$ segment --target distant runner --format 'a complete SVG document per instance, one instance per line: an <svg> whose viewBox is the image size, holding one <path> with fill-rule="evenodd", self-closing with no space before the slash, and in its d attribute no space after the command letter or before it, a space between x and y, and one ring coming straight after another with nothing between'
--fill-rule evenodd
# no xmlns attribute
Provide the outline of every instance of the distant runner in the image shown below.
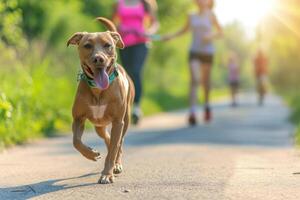
<svg viewBox="0 0 300 200"><path fill-rule="evenodd" d="M232 100L232 106L235 107L237 106L237 95L240 83L240 68L238 59L236 54L234 53L232 53L229 58L227 67L228 69L228 79L231 92Z"/></svg>
<svg viewBox="0 0 300 200"><path fill-rule="evenodd" d="M198 11L188 14L186 18L186 22L182 28L178 31L174 33L169 34L162 36L162 40L167 41L178 37L186 33L191 32L192 34L192 41L190 45L189 52L190 83L190 92L189 97L190 105L190 109L188 121L191 126L197 125L197 118L196 116L198 97L197 93L200 83L202 84L204 93L204 122L209 123L212 119L212 115L210 102L211 82L211 72L213 64L216 49L214 45L214 41L222 36L223 32L218 20L213 10L214 6L214 0L193 0L194 4L198 7Z"/></svg>
<svg viewBox="0 0 300 200"><path fill-rule="evenodd" d="M267 91L268 70L268 60L266 56L262 50L260 49L259 49L255 57L254 62L255 71L257 92L258 92L258 101L259 105L263 105L264 101L264 98Z"/></svg>

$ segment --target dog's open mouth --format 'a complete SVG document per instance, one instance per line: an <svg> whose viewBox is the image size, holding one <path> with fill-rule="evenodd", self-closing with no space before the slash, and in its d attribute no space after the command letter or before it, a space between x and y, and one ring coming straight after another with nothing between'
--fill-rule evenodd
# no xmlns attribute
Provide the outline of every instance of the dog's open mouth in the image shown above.
<svg viewBox="0 0 300 200"><path fill-rule="evenodd" d="M85 75L86 73L88 77L93 78L94 76L94 74L90 67L86 64L83 65L83 70L85 73Z"/></svg>
<svg viewBox="0 0 300 200"><path fill-rule="evenodd" d="M105 69L107 68L100 68L98 71L98 68L94 76L94 80L98 88L102 89L103 90L107 89L109 86L109 77Z"/></svg>
<svg viewBox="0 0 300 200"><path fill-rule="evenodd" d="M86 65L86 69L89 75L90 74L92 76L94 76L94 74L91 69L87 66Z"/></svg>
<svg viewBox="0 0 300 200"><path fill-rule="evenodd" d="M88 76L92 77L95 82L97 87L100 89L104 90L108 88L109 86L109 77L106 71L106 67L102 67L95 70L95 72L93 72L91 68L87 65L85 65L85 73L89 75Z"/></svg>

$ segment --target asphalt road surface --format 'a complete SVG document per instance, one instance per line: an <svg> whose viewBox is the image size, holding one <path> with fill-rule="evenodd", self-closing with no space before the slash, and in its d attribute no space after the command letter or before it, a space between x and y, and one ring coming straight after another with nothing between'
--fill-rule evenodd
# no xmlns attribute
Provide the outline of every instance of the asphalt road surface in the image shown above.
<svg viewBox="0 0 300 200"><path fill-rule="evenodd" d="M197 127L191 128L186 125L186 111L181 111L162 114L146 118L139 127L130 129L126 137L124 161L124 172L116 178L115 183L108 185L97 184L99 174L103 167L106 150L103 142L92 132L84 135L84 142L101 151L102 157L98 162L89 161L82 157L72 146L71 136L60 137L36 141L29 144L8 149L0 154L0 199L117 199L173 199L218 200L227 199L248 200L252 199L273 200L281 200L300 199L300 154L293 144L293 127L288 122L289 111L279 98L275 96L269 96L264 107L258 107L253 96L244 94L241 98L241 105L233 110L226 101L214 104L214 121L207 125L200 122Z"/></svg>

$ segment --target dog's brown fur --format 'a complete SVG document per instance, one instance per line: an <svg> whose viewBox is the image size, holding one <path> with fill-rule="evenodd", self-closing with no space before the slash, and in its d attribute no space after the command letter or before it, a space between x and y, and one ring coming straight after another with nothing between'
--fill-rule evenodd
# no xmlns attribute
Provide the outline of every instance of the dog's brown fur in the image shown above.
<svg viewBox="0 0 300 200"><path fill-rule="evenodd" d="M132 103L134 95L134 88L132 82L122 67L118 66L119 75L105 91L97 88L90 88L85 81L80 81L74 103L72 112L73 116L73 145L80 153L88 159L95 161L99 158L100 153L83 144L81 139L83 134L85 121L88 120L93 124L98 135L105 140L108 152L105 162L105 166L101 176L98 182L102 184L112 183L115 179L113 174L122 173L122 148L124 137L130 122L130 107ZM116 48L123 48L124 44L121 38L112 22L104 18L97 18L97 20L103 23L109 31L93 33L81 32L75 33L68 41L67 45L78 45L78 50L82 69L87 76L93 78L93 75L103 68L110 74L113 70L113 65L116 61ZM110 124L112 124L111 135L105 128ZM99 65L99 59L102 59Z"/></svg>

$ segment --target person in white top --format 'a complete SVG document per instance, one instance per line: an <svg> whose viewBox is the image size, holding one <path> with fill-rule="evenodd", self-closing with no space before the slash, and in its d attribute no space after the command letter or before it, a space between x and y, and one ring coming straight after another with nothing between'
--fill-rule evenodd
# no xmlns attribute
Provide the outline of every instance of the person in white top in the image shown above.
<svg viewBox="0 0 300 200"><path fill-rule="evenodd" d="M177 32L170 34L165 35L161 37L162 40L167 41L182 35L190 31L192 32L192 42L190 46L189 53L190 77L191 77L190 90L190 108L189 121L188 119L190 125L196 125L197 123L196 115L197 99L197 90L200 83L200 78L201 76L204 92L205 107L204 117L204 121L207 122L211 121L212 116L209 102L210 98L210 81L211 67L212 67L215 50L213 43L214 40L222 36L222 29L213 11L214 4L214 0L193 0L198 8L198 12L189 14L187 17L187 21L183 28Z"/></svg>

